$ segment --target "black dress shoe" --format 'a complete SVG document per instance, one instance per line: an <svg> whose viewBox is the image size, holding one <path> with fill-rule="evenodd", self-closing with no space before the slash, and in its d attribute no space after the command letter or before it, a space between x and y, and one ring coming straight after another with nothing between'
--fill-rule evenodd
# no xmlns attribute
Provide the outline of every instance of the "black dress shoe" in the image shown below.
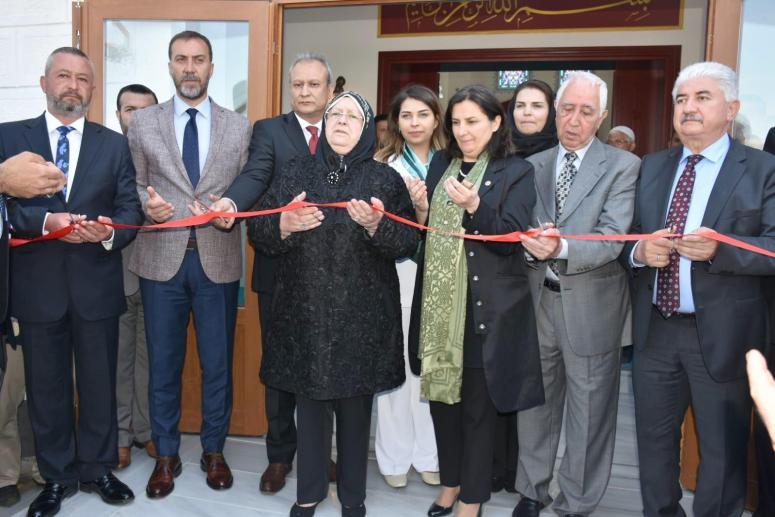
<svg viewBox="0 0 775 517"><path fill-rule="evenodd" d="M539 517L540 512L544 506L544 504L538 501L523 496L512 513L512 517Z"/></svg>
<svg viewBox="0 0 775 517"><path fill-rule="evenodd" d="M318 503L312 506L306 507L299 506L298 504L294 503L290 511L289 517L310 517L314 516Z"/></svg>
<svg viewBox="0 0 775 517"><path fill-rule="evenodd" d="M365 517L366 513L366 508L364 504L359 505L350 507L342 505L342 517Z"/></svg>
<svg viewBox="0 0 775 517"><path fill-rule="evenodd" d="M41 492L33 501L30 505L27 513L27 517L50 517L56 515L60 509L62 500L71 496L77 492L77 485L71 486L53 482L47 482Z"/></svg>
<svg viewBox="0 0 775 517"><path fill-rule="evenodd" d="M0 488L0 506L5 507L9 507L15 505L20 499L20 494L17 486L15 485L8 485Z"/></svg>
<svg viewBox="0 0 775 517"><path fill-rule="evenodd" d="M444 507L434 502L429 508L427 512L428 517L440 517L453 514L454 505L448 507Z"/></svg>
<svg viewBox="0 0 775 517"><path fill-rule="evenodd" d="M500 476L493 476L491 479L491 492L494 493L500 492L504 487L504 481L502 477Z"/></svg>
<svg viewBox="0 0 775 517"><path fill-rule="evenodd" d="M87 482L81 482L80 487L81 490L88 493L97 492L105 503L117 505L128 503L134 499L134 495L132 491L129 487L119 480L118 480L112 473L108 473L97 479Z"/></svg>

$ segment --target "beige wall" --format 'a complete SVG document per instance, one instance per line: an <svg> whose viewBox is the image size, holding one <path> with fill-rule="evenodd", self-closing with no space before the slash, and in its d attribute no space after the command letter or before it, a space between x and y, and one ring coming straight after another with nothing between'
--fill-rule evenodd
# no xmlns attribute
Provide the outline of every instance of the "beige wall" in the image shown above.
<svg viewBox="0 0 775 517"><path fill-rule="evenodd" d="M548 32L489 34L409 37L405 38L377 38L377 24L378 8L374 6L355 6L287 9L285 13L283 52L284 74L296 53L312 50L323 53L330 60L335 76L342 75L347 79L346 88L360 92L374 105L377 93L378 51L446 49L558 47L640 45L682 45L682 66L701 60L704 56L706 26L707 0L685 0L683 30L574 32L570 33ZM284 88L283 111L289 110L288 89ZM283 81L286 86L288 81L285 74Z"/></svg>

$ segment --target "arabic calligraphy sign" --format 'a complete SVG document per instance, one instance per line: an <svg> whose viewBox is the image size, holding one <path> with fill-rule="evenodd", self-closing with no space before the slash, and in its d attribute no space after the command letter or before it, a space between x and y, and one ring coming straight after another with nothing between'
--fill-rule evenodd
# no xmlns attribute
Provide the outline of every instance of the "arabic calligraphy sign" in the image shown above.
<svg viewBox="0 0 775 517"><path fill-rule="evenodd" d="M380 36L396 36L472 32L498 32L552 30L682 28L683 0L463 0L442 2L419 2L385 5L380 6Z"/></svg>

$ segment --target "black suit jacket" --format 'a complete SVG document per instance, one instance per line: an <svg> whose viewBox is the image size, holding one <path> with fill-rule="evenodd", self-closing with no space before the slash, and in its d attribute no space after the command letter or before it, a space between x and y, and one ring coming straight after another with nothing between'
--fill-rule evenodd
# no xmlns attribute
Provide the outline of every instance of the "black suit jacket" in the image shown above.
<svg viewBox="0 0 775 517"><path fill-rule="evenodd" d="M771 154L775 155L775 127L772 127L768 132L763 147L763 151L767 152Z"/></svg>
<svg viewBox="0 0 775 517"><path fill-rule="evenodd" d="M712 378L721 383L746 376L744 353L751 348L765 349L768 339L768 314L763 277L775 274L775 260L721 243L712 262L693 262L691 268L692 292L695 306L700 344L705 363ZM775 250L775 157L732 141L713 188L702 221L703 226L770 250ZM673 181L683 148L678 147L645 156L641 168L632 233L650 233L663 228ZM628 243L621 256L633 274L633 335L636 349L645 349L647 341L657 272L655 268L631 268L629 259L634 243Z"/></svg>
<svg viewBox="0 0 775 517"><path fill-rule="evenodd" d="M57 240L30 244L13 249L11 253L11 314L23 321L38 322L53 322L63 317L69 306L85 320L97 320L120 315L126 308L124 300L121 249L133 239L136 232L132 230L115 230L112 250L106 250L101 243L70 244ZM67 203L61 192L49 198L11 199L8 204L9 221L16 237L33 238L41 235L46 213L67 212L86 215L92 221L99 215L110 216L115 223L142 225L143 216L135 184L135 172L125 137L100 125L86 121L74 180ZM45 118L42 114L36 119L0 124L0 161L26 150L34 152L53 162Z"/></svg>
<svg viewBox="0 0 775 517"><path fill-rule="evenodd" d="M534 312L530 294L525 262L521 244L488 242L466 240L464 244L468 269L468 283L474 313L465 316L473 319L477 334L484 334L483 359L489 393L499 411L507 412L526 409L544 403L544 393ZM528 229L536 197L533 166L521 158L512 157L489 162L479 188L480 206L473 216L465 214L462 222L467 234L501 234ZM409 358L413 373L420 375L420 364L418 356L423 280L423 254L418 261L419 265L415 285L409 334ZM450 162L445 151L434 154L426 180L430 201L439 182Z"/></svg>
<svg viewBox="0 0 775 517"><path fill-rule="evenodd" d="M294 157L309 154L309 149L302 129L294 112L258 121L254 125L249 151L249 157L242 171L223 196L234 201L239 211L250 210L267 189L274 175L278 173L284 164ZM271 292L273 288L277 259L266 255L256 250L253 268L252 287L255 292Z"/></svg>

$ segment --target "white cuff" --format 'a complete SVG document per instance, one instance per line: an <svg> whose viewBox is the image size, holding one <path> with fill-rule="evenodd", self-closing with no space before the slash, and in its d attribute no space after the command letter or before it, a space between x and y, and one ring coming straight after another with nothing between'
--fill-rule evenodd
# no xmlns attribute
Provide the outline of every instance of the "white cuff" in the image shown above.
<svg viewBox="0 0 775 517"><path fill-rule="evenodd" d="M105 250L110 251L112 250L114 239L115 233L115 229L112 229L111 235L109 239L102 241L101 242Z"/></svg>
<svg viewBox="0 0 775 517"><path fill-rule="evenodd" d="M635 251L637 248L641 243L641 241L638 241L633 247L630 255L629 262L630 260L630 265L635 268L639 268L646 267L646 264L644 264L640 262L635 259Z"/></svg>

